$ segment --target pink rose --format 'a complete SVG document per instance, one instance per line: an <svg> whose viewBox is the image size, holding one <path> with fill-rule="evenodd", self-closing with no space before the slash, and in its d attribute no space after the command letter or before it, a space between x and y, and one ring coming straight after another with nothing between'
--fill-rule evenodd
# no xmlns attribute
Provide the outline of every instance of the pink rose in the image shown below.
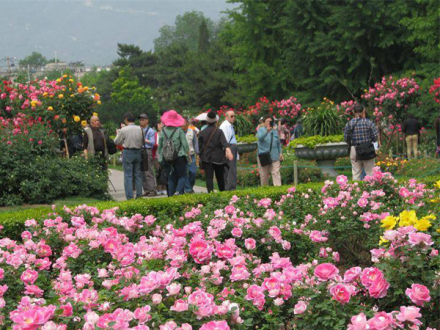
<svg viewBox="0 0 440 330"><path fill-rule="evenodd" d="M344 277L344 281L348 283L355 281L360 275L362 271L363 270L359 267L352 267L345 272Z"/></svg>
<svg viewBox="0 0 440 330"><path fill-rule="evenodd" d="M245 247L249 250L255 249L256 245L256 243L255 239L251 238L249 238L245 240Z"/></svg>
<svg viewBox="0 0 440 330"><path fill-rule="evenodd" d="M188 303L181 299L177 299L179 300L176 300L173 306L171 306L170 310L174 311L179 312L187 311L188 309Z"/></svg>
<svg viewBox="0 0 440 330"><path fill-rule="evenodd" d="M152 297L152 302L155 304L160 304L162 301L162 295L160 294L153 294Z"/></svg>
<svg viewBox="0 0 440 330"><path fill-rule="evenodd" d="M426 286L418 284L412 284L411 289L410 288L406 289L405 294L410 298L413 303L419 306L424 306L425 302L429 302L431 298L429 289Z"/></svg>
<svg viewBox="0 0 440 330"><path fill-rule="evenodd" d="M379 299L385 297L387 293L387 291L390 285L383 277L381 278L377 278L368 289L369 290L369 294L374 298Z"/></svg>
<svg viewBox="0 0 440 330"><path fill-rule="evenodd" d="M342 304L348 303L354 290L351 286L344 284L338 283L340 284L335 285L330 288L330 294L332 295L332 299L336 300Z"/></svg>
<svg viewBox="0 0 440 330"><path fill-rule="evenodd" d="M298 302L294 307L294 313L295 315L302 314L307 310L308 304L307 302L303 301L298 301Z"/></svg>
<svg viewBox="0 0 440 330"><path fill-rule="evenodd" d="M322 281L326 281L334 278L338 275L339 271L335 265L328 263L324 263L317 266L314 271L314 275L320 280Z"/></svg>
<svg viewBox="0 0 440 330"><path fill-rule="evenodd" d="M22 274L20 278L24 283L29 284L34 284L38 277L38 272L34 270L30 269L26 269Z"/></svg>
<svg viewBox="0 0 440 330"><path fill-rule="evenodd" d="M377 279L382 278L383 278L383 274L378 268L374 267L369 267L371 268L366 268L362 271L361 282L366 288L369 288Z"/></svg>
<svg viewBox="0 0 440 330"><path fill-rule="evenodd" d="M377 314L374 317L368 321L368 326L369 324L370 329L379 330L391 330L394 323L394 320L392 314L388 314L385 312L381 312Z"/></svg>
<svg viewBox="0 0 440 330"><path fill-rule="evenodd" d="M367 319L364 313L359 313L361 314L352 317L351 319L351 323L348 327L348 330L367 330Z"/></svg>
<svg viewBox="0 0 440 330"><path fill-rule="evenodd" d="M241 237L242 235L242 230L240 228L236 227L231 231L233 232L231 232L233 236L237 237Z"/></svg>
<svg viewBox="0 0 440 330"><path fill-rule="evenodd" d="M227 322L223 320L221 321L213 321L203 324L200 330L230 330L230 328L227 323Z"/></svg>
<svg viewBox="0 0 440 330"><path fill-rule="evenodd" d="M419 312L420 310L421 309L413 306L407 307L401 306L400 309L400 313L396 315L396 319L400 321L401 322L410 322L416 325L420 325L423 323L417 319L422 316Z"/></svg>
<svg viewBox="0 0 440 330"><path fill-rule="evenodd" d="M428 246L433 245L433 243L431 239L431 235L422 233L414 232L412 233L410 233L408 237L409 237L408 242L413 246L417 245L421 245L423 243Z"/></svg>
<svg viewBox="0 0 440 330"><path fill-rule="evenodd" d="M173 283L169 285L165 288L168 290L170 296L171 295L175 295L179 293L181 289L181 284L175 283Z"/></svg>

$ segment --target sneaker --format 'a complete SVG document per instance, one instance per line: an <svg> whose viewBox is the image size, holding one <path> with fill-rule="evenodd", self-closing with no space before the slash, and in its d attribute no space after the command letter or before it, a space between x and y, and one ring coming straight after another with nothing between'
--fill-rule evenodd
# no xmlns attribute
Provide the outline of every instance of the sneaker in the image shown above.
<svg viewBox="0 0 440 330"><path fill-rule="evenodd" d="M153 192L149 192L147 195L147 197L153 197L157 196L157 193Z"/></svg>
<svg viewBox="0 0 440 330"><path fill-rule="evenodd" d="M162 190L164 191L161 191L162 196L163 195L167 195L167 191L166 190Z"/></svg>

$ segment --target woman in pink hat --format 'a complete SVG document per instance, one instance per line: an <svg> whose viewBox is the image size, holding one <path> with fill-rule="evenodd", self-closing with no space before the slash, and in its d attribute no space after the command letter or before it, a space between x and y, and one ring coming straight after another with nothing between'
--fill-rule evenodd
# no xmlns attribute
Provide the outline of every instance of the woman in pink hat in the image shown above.
<svg viewBox="0 0 440 330"><path fill-rule="evenodd" d="M187 177L187 167L189 148L185 133L181 127L185 124L185 119L174 110L169 110L162 115L161 120L164 126L160 133L158 149L158 158L159 162L165 169L168 180L168 187L167 192L169 197L175 195L184 194L184 187Z"/></svg>

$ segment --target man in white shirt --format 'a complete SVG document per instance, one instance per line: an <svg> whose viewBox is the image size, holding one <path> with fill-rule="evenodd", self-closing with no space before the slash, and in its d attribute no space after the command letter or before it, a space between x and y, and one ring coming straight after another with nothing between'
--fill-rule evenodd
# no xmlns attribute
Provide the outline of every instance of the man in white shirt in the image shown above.
<svg viewBox="0 0 440 330"><path fill-rule="evenodd" d="M126 126L124 127L118 132L114 142L118 145L122 145L124 149L123 154L124 182L125 193L127 200L132 199L133 197L133 177L135 178L136 194L136 198L140 198L142 195L142 174L141 170L142 154L141 148L144 146L144 134L142 129L135 124L136 117L130 113L124 114L124 122Z"/></svg>
<svg viewBox="0 0 440 330"><path fill-rule="evenodd" d="M238 155L237 142L233 125L235 121L235 112L231 110L225 113L225 120L220 126L220 128L223 132L226 138L226 140L230 145L231 151L233 155L233 160L228 162L225 168L224 176L225 180L225 190L229 191L236 190L237 176L237 163Z"/></svg>

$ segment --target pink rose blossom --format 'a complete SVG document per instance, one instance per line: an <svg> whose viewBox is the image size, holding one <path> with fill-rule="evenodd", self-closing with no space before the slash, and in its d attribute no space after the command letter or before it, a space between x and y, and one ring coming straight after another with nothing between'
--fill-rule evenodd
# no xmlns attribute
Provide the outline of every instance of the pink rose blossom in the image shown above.
<svg viewBox="0 0 440 330"><path fill-rule="evenodd" d="M430 293L429 289L426 286L418 284L412 284L411 288L406 289L405 294L410 298L412 302L418 306L422 306L423 307L425 303L430 301L431 300Z"/></svg>
<svg viewBox="0 0 440 330"><path fill-rule="evenodd" d="M317 266L314 271L314 275L320 280L322 281L326 281L334 278L338 275L339 271L335 265L328 263L324 263Z"/></svg>

